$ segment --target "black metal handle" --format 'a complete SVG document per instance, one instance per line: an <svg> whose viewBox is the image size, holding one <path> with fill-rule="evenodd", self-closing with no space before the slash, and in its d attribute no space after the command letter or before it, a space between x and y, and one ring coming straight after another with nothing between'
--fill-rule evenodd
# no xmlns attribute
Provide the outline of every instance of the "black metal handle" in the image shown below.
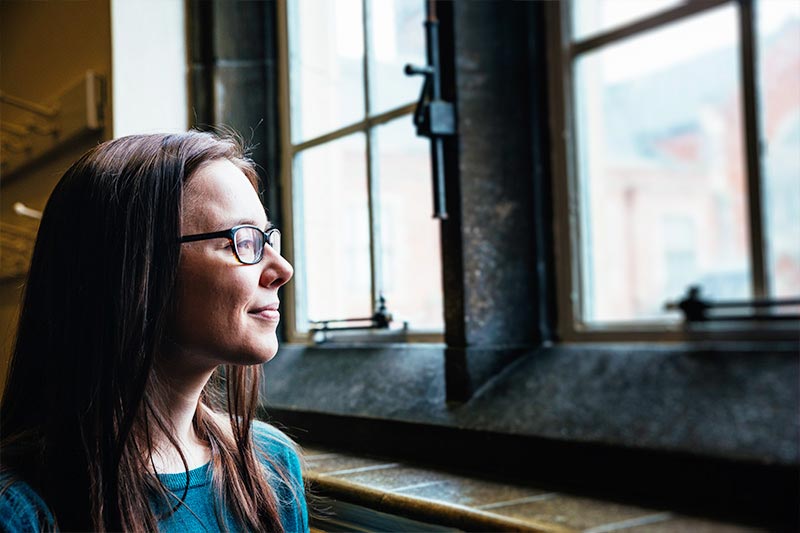
<svg viewBox="0 0 800 533"><path fill-rule="evenodd" d="M455 109L452 103L441 100L441 87L439 63L438 34L438 22L435 15L435 2L427 1L427 18L425 22L428 66L405 65L404 71L406 75L421 75L425 77L413 119L418 136L429 137L431 144L431 161L432 165L434 218L447 219L445 192L443 137L456 134Z"/></svg>

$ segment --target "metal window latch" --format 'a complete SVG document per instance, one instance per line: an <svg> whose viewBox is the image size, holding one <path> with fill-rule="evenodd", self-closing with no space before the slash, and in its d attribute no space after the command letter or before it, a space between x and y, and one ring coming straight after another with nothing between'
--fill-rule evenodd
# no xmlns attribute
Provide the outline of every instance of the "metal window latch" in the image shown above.
<svg viewBox="0 0 800 533"><path fill-rule="evenodd" d="M383 295L380 295L377 302L376 307L372 316L363 318L336 319L316 321L309 321L312 325L309 331L310 335L317 343L327 341L327 333L333 332L359 330L388 329L393 319L391 314L386 307L386 301ZM363 323L362 325L347 325L358 322Z"/></svg>
<svg viewBox="0 0 800 533"><path fill-rule="evenodd" d="M794 314L766 312L762 310L771 310L779 307L800 306L800 299L761 299L734 301L714 301L703 299L700 294L700 286L690 286L685 297L677 302L668 302L665 306L665 310L679 310L683 312L685 321L691 323L714 321L730 321L753 320L759 321L786 320L800 320L800 314ZM726 309L734 311L728 314L711 313L716 309Z"/></svg>
<svg viewBox="0 0 800 533"><path fill-rule="evenodd" d="M432 84L431 80L434 75L434 69L429 66L423 67L407 64L404 71L407 76L424 75L424 82L414 115L413 120L418 135L430 138L456 134L454 105L440 99L434 99L430 96Z"/></svg>
<svg viewBox="0 0 800 533"><path fill-rule="evenodd" d="M406 64L404 71L406 75L424 75L424 81L413 118L418 136L429 137L431 145L431 157L433 184L433 203L434 211L433 218L448 219L445 196L443 137L456 134L456 122L454 105L441 99L441 86L438 31L438 22L435 12L435 0L427 1L427 17L425 22L427 57L428 65L423 67Z"/></svg>

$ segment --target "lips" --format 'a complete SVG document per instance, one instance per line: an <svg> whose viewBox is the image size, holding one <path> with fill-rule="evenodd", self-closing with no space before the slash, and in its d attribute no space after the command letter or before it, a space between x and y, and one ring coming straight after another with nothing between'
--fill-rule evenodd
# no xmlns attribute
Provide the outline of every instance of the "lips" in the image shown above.
<svg viewBox="0 0 800 533"><path fill-rule="evenodd" d="M273 321L277 322L280 318L280 314L278 310L279 306L278 302L273 303L258 307L253 309L249 311L249 315L250 314L257 318L269 321Z"/></svg>

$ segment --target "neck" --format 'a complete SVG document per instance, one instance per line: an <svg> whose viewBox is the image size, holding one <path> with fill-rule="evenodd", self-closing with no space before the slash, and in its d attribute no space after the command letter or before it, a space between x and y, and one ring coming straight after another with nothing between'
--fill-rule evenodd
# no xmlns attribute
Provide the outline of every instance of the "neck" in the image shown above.
<svg viewBox="0 0 800 533"><path fill-rule="evenodd" d="M198 437L193 423L202 391L215 369L211 368L195 368L186 364L182 357L161 359L156 369L164 393L162 406L164 410L165 420L172 436L181 448L190 469L201 466L209 461L211 457L209 444ZM151 458L157 472L162 473L180 472L185 470L180 454L165 433L154 427L153 444Z"/></svg>

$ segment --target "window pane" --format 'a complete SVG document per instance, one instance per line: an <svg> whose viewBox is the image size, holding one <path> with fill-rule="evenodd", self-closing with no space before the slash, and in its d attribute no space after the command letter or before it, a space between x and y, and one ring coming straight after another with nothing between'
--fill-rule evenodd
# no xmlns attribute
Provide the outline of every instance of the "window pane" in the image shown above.
<svg viewBox="0 0 800 533"><path fill-rule="evenodd" d="M744 156L739 83L737 17L733 6L726 6L583 56L576 64L576 126L578 134L577 164L580 178L581 268L583 287L583 318L588 322L630 321L670 317L663 309L664 302L680 298L690 284L699 284L705 296L723 299L750 297L751 291Z"/></svg>
<svg viewBox="0 0 800 533"><path fill-rule="evenodd" d="M767 243L767 269L772 297L800 296L800 2L771 0L757 2L758 33L757 38L762 144L764 150L763 169L763 184L765 231Z"/></svg>
<svg viewBox="0 0 800 533"><path fill-rule="evenodd" d="M424 16L424 0L370 0L372 32L371 46L373 60L370 66L372 87L371 94L371 114L377 114L413 102L419 97L423 80L420 76L407 77L403 71L405 64L410 63L418 65L426 64Z"/></svg>
<svg viewBox="0 0 800 533"><path fill-rule="evenodd" d="M573 35L575 40L581 39L631 23L684 3L682 0L575 0L572 4L573 28Z"/></svg>
<svg viewBox="0 0 800 533"><path fill-rule="evenodd" d="M443 319L439 221L432 218L432 187L428 140L416 136L411 117L406 116L376 128L377 166L381 218L383 291L389 308L398 322L407 321L411 330L443 330Z"/></svg>
<svg viewBox="0 0 800 533"><path fill-rule="evenodd" d="M301 331L307 330L307 319L316 320L367 317L372 315L368 213L365 143L364 135L360 133L300 152L296 159L294 172L295 188L294 214L295 246L297 328Z"/></svg>
<svg viewBox="0 0 800 533"><path fill-rule="evenodd" d="M309 0L295 0L288 3L290 80L292 113L292 141L296 143L313 138L364 118L363 67L363 25L361 0L341 0L331 1Z"/></svg>

